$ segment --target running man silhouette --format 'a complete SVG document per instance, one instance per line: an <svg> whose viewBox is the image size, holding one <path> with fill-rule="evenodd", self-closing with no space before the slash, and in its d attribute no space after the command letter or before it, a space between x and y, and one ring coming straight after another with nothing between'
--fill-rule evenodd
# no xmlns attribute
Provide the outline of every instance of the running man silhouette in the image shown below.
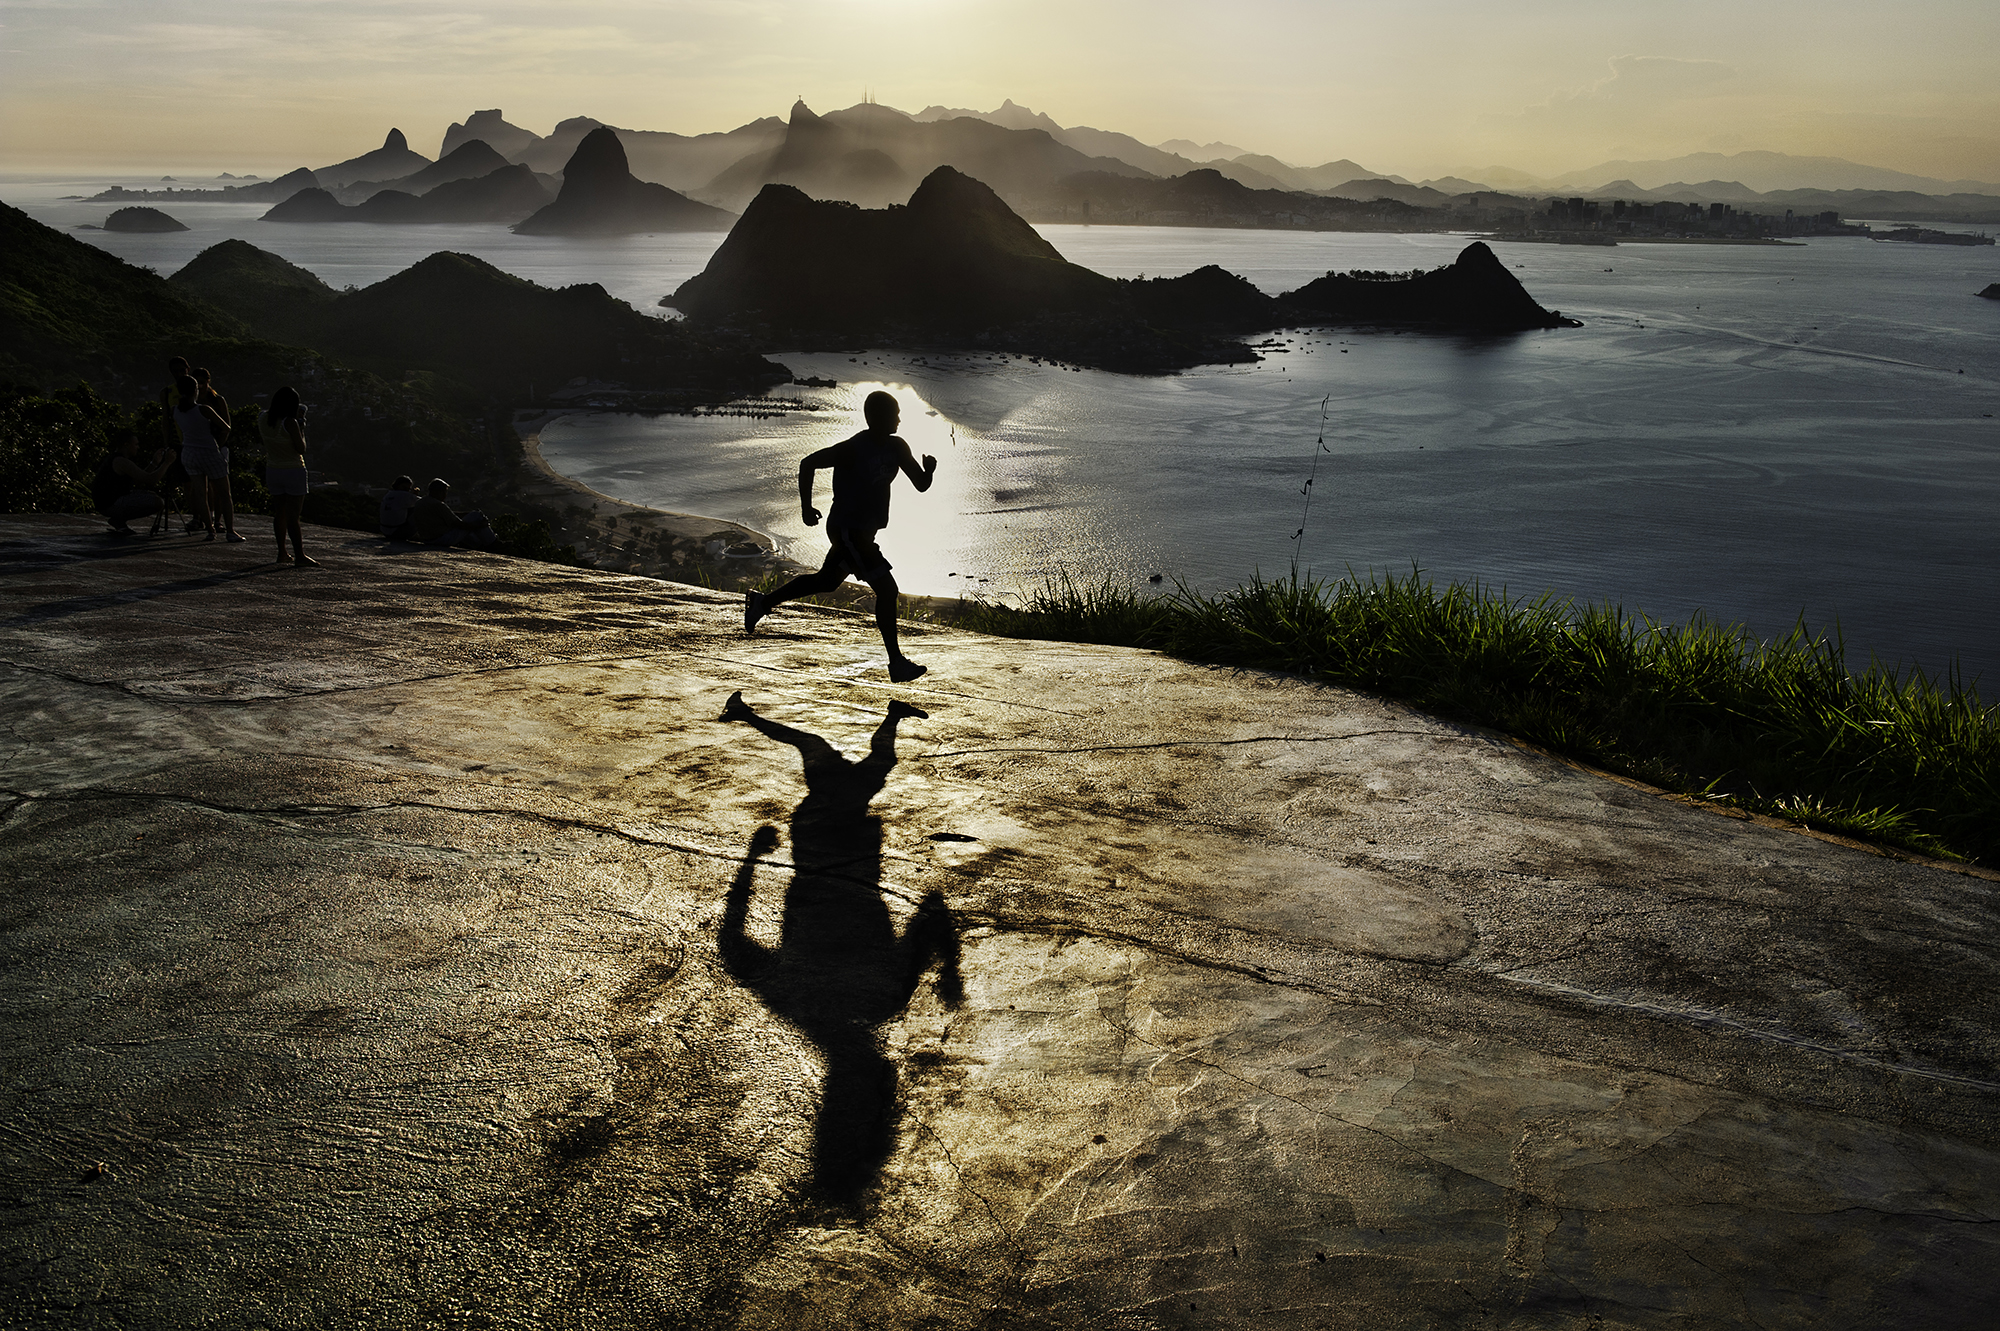
<svg viewBox="0 0 2000 1331"><path fill-rule="evenodd" d="M888 525L891 485L899 469L921 493L931 488L937 459L925 454L920 468L908 444L895 433L900 423L900 406L891 394L876 390L863 403L867 429L842 442L810 454L799 465L799 489L802 520L808 527L819 524L822 514L812 505L816 471L833 469L833 504L826 526L831 549L820 571L799 576L769 594L747 591L744 618L747 635L767 613L789 600L833 590L850 574L864 581L876 594L876 622L887 650L890 678L901 684L923 675L927 668L906 658L899 648L896 616L900 592L888 562L876 543L877 532Z"/></svg>

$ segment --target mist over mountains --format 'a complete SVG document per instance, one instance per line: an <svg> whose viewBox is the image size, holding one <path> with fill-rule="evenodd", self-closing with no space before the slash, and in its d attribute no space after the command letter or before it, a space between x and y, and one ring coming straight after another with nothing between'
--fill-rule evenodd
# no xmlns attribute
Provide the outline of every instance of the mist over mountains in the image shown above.
<svg viewBox="0 0 2000 1331"><path fill-rule="evenodd" d="M1343 158L1314 165L1294 164L1226 142L1176 139L1150 145L1129 134L1090 126L1068 126L1009 99L990 112L931 104L913 115L872 101L821 114L798 102L786 118L767 117L726 132L691 136L615 127L635 174L729 211L740 211L763 183L791 183L812 194L874 207L901 199L937 165L951 165L986 181L1014 206L1032 208L1067 174L1085 171L1167 180L1205 169L1248 188L1435 207L1476 195L1619 197L1644 202L1717 202L1880 215L1976 216L2000 210L2000 183L1941 180L1839 159L1768 152L1700 153L1653 161L1611 161L1550 178L1498 165L1418 181ZM542 172L556 172L584 135L603 123L583 116L561 122L545 139L506 123L498 110L478 112L446 133L447 150L482 128L516 146L497 150ZM980 132L979 124L1010 133L1005 140Z"/></svg>
<svg viewBox="0 0 2000 1331"><path fill-rule="evenodd" d="M797 101L784 118L764 117L727 131L691 135L611 126L586 115L564 119L545 136L507 121L501 108L477 110L445 130L436 162L410 149L403 133L392 129L380 148L328 167L293 171L282 180L210 191L106 191L105 202L238 198L282 204L303 189L318 188L332 197L290 210L292 218L371 220L417 220L418 215L519 222L562 191L564 173L588 137L604 130L622 146L633 183L664 187L713 214L662 201L616 209L623 222L589 222L572 206L566 227L650 229L671 216L682 225L723 226L768 184L792 185L813 197L875 207L898 203L940 165L977 177L1032 221L1084 220L1229 225L1360 225L1387 206L1462 212L1571 196L1636 203L1727 204L1774 215L1786 212L1922 221L2000 222L2000 183L1943 180L1837 159L1761 151L1689 154L1667 160L1611 161L1546 179L1499 165L1417 182L1343 157L1308 167L1225 143L1179 139L1153 144L1114 130L1061 124L1049 115L1007 100L990 112L932 105L913 115L872 101L822 114ZM414 202L446 184L457 186L450 208ZM531 173L470 188L506 168Z"/></svg>

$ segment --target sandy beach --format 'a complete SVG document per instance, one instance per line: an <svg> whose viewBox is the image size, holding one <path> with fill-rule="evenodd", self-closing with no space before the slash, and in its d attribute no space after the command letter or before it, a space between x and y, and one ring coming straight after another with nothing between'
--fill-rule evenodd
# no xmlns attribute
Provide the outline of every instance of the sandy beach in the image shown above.
<svg viewBox="0 0 2000 1331"><path fill-rule="evenodd" d="M797 568L776 555L774 538L740 523L701 515L661 511L614 498L552 470L541 454L541 430L573 411L553 410L519 416L514 424L522 443L523 461L508 499L549 520L558 544L574 544L582 557L593 558L602 569L726 588L755 584L776 570Z"/></svg>

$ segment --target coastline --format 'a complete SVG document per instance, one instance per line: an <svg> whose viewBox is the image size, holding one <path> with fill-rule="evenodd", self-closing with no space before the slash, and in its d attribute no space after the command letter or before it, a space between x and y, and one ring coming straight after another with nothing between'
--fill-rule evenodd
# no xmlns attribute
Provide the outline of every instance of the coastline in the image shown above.
<svg viewBox="0 0 2000 1331"><path fill-rule="evenodd" d="M580 558L595 559L598 569L729 591L766 587L813 569L779 553L773 536L733 520L656 509L609 496L555 470L541 453L541 431L555 421L586 409L556 408L518 417L513 424L522 446L522 460L505 498L549 522L556 545L575 544ZM956 619L962 603L959 598L905 594L900 599L898 619L919 623L949 623ZM875 597L866 586L850 580L834 591L799 603L872 615ZM712 541L734 544L755 543L769 553L757 558L735 558L710 553Z"/></svg>
<svg viewBox="0 0 2000 1331"><path fill-rule="evenodd" d="M556 408L517 418L513 425L522 445L522 459L508 497L531 505L549 522L556 545L575 544L580 557L595 558L600 569L720 587L754 583L775 569L802 569L777 553L776 538L739 522L702 515L659 510L607 495L554 470L541 453L541 431L552 423L584 409ZM734 558L710 553L716 540L731 546L758 544L767 554L756 558Z"/></svg>

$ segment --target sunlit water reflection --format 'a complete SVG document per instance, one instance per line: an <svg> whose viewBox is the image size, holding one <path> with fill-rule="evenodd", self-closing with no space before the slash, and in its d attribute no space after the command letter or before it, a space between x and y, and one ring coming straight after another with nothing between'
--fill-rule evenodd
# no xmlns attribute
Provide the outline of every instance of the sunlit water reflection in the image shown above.
<svg viewBox="0 0 2000 1331"><path fill-rule="evenodd" d="M1971 295L2000 277L1996 250L1841 240L1785 248L1495 246L1538 300L1585 320L1584 328L1486 341L1383 333L1288 333L1289 348L1259 364L1145 380L987 356L779 355L795 373L840 379L837 390L779 389L823 408L783 419L575 416L544 434L549 461L601 490L643 503L747 521L817 558L822 538L800 526L793 493L797 457L859 428L859 397L878 384L904 398L906 437L941 460L938 488L920 497L899 483L885 548L911 590L1013 592L1054 574L1139 581L1156 572L1211 590L1302 563L1320 574L1411 566L1533 594L1548 589L1680 620L1698 609L1769 632L1839 620L1852 652L1939 666L1956 654L1968 670L2000 680L2000 595L1995 595L1994 517L2000 486L2000 304ZM439 249L460 249L547 285L595 280L644 310L705 264L720 235L579 240L515 237L498 227L277 226L242 204L172 207L195 230L170 236L77 235L167 274L224 235L240 235L342 285L374 282ZM1215 262L1276 293L1331 270L1425 268L1451 260L1464 237L1051 225L1041 229L1072 260L1116 276L1175 274ZM101 220L106 206L57 202L72 186L7 184L7 199L53 225ZM1324 397L1330 399L1314 507L1295 545Z"/></svg>
<svg viewBox="0 0 2000 1331"><path fill-rule="evenodd" d="M792 491L797 457L857 429L860 396L880 385L904 398L907 438L941 458L939 487L925 497L900 489L884 546L911 590L1013 592L1053 575L1140 581L1157 572L1209 590L1289 570L1294 553L1316 574L1411 567L1531 594L1549 590L1681 621L1698 610L1769 633L1839 621L1851 652L1993 675L2000 661L1993 530L2000 466L2000 306L1971 297L1986 282L1987 253L1842 241L1792 248L1499 246L1538 298L1585 319L1585 328L1489 339L1294 330L1262 364L1143 379L980 355L780 355L796 374L840 379L838 390L778 389L824 408L776 422L592 416L568 419L543 436L551 463L597 488L648 504L740 518L817 557L821 540L799 524ZM1304 236L1049 227L1067 254L1109 273L1169 272L1203 256L1255 273L1267 289L1286 289L1329 267L1411 268L1446 261L1464 240L1437 236ZM1294 544L1328 398L1313 508Z"/></svg>

